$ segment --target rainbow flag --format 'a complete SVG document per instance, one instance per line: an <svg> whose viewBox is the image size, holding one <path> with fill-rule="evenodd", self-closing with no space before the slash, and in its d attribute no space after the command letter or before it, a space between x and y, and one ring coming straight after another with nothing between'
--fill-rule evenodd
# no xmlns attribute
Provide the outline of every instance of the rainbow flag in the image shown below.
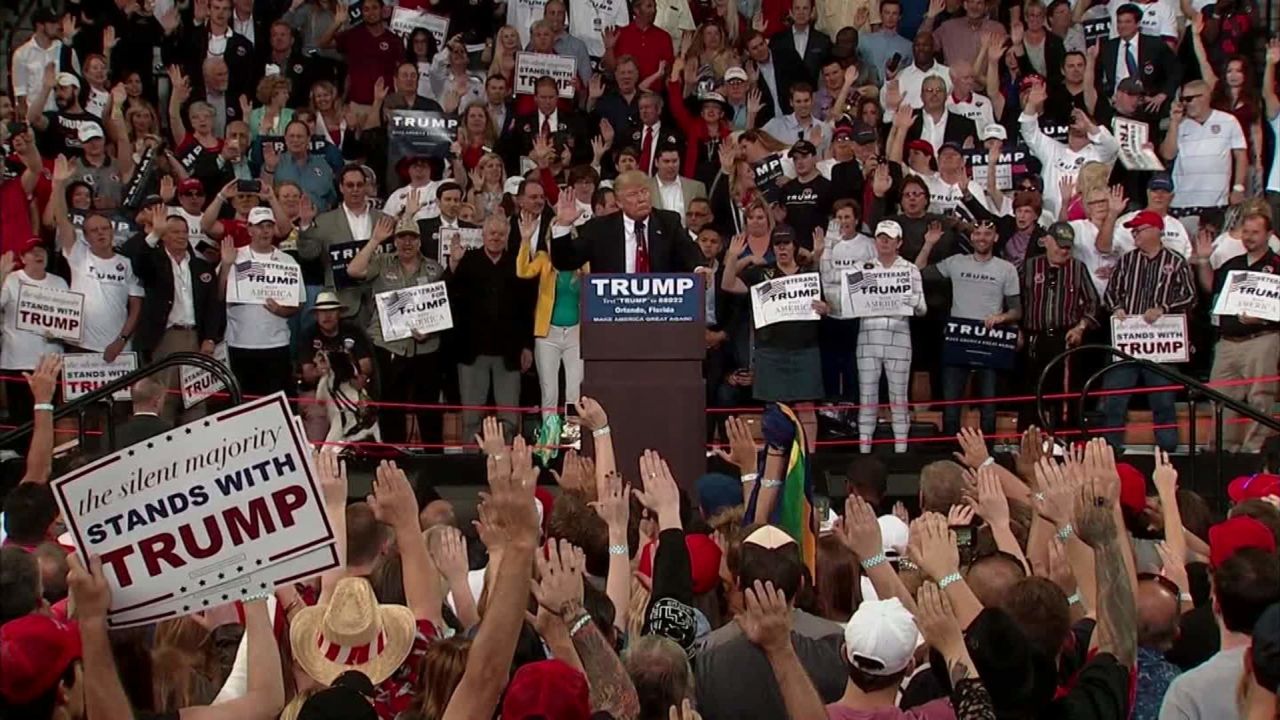
<svg viewBox="0 0 1280 720"><path fill-rule="evenodd" d="M782 485L775 505L770 515L770 521L793 537L800 548L802 559L812 574L815 570L818 521L812 501L812 484L808 460L805 431L794 411L783 403L773 403L765 409L763 425L766 445L785 448L786 462ZM761 487L758 483L745 517L754 517L756 504ZM765 453L762 457L758 470L763 478Z"/></svg>

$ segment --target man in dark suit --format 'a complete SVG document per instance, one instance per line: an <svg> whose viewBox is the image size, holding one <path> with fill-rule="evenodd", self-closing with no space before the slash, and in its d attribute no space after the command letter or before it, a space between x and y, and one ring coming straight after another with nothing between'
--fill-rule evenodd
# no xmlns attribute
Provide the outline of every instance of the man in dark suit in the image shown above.
<svg viewBox="0 0 1280 720"><path fill-rule="evenodd" d="M442 263L448 262L448 253L440 253L440 241L443 235L455 230L479 228L476 224L460 220L457 214L462 202L462 188L456 182L447 181L440 184L437 189L437 204L440 216L418 220L423 254Z"/></svg>
<svg viewBox="0 0 1280 720"><path fill-rule="evenodd" d="M1119 37L1107 40L1101 47L1095 69L1098 94L1102 97L1112 97L1120 80L1131 76L1139 80L1148 93L1147 107L1161 115L1167 110L1169 100L1176 96L1182 79L1182 67L1174 54L1161 38L1139 34L1143 12L1139 6L1126 3L1118 9L1116 15L1116 31Z"/></svg>
<svg viewBox="0 0 1280 720"><path fill-rule="evenodd" d="M534 140L540 136L546 136L560 148L562 142L571 148L572 157L570 165L591 163L592 151L585 121L576 112L559 107L559 90L555 80L544 75L536 81L534 95L536 108L534 112L517 118L513 132L504 136L500 153L504 160L509 174L517 174L520 169L520 158L528 156L533 147Z"/></svg>
<svg viewBox="0 0 1280 720"><path fill-rule="evenodd" d="M192 83L192 97L200 98L204 92L204 75L202 69L207 58L220 57L226 62L230 79L229 95L238 106L238 96L243 93L252 100L258 80L262 77L263 64L253 45L245 36L235 33L231 25L232 13L231 0L209 0L207 18L193 17L199 25L186 25L167 35L161 52L165 65L179 64Z"/></svg>
<svg viewBox="0 0 1280 720"><path fill-rule="evenodd" d="M813 27L814 4L815 0L794 0L791 9L791 27L777 33L770 39L771 49L776 53L784 54L789 53L801 60L807 74L808 82L816 86L821 68L832 51L832 43L829 36Z"/></svg>
<svg viewBox="0 0 1280 720"><path fill-rule="evenodd" d="M553 209L547 205L545 190L539 181L522 180L514 197L515 211L509 220L508 249L513 253L517 252L522 243L521 223L528 223L536 219L538 225L533 234L530 246L531 255L544 248L544 244L550 236L550 231L555 218Z"/></svg>
<svg viewBox="0 0 1280 720"><path fill-rule="evenodd" d="M934 147L935 153L944 143L953 142L965 147L977 147L977 127L973 120L947 109L947 91L943 79L934 75L924 80L921 87L921 94L923 106L920 110L913 113L914 117L907 133L906 140L924 139ZM940 125L944 126L939 138L936 129ZM926 118L930 122L926 133Z"/></svg>
<svg viewBox="0 0 1280 720"><path fill-rule="evenodd" d="M749 74L753 72L757 75L757 84L766 104L772 108L771 118L792 113L789 89L791 85L805 78L805 67L794 51L773 52L768 41L763 35L750 31L746 35L745 45L747 49L747 70Z"/></svg>
<svg viewBox="0 0 1280 720"><path fill-rule="evenodd" d="M134 348L146 362L153 362L176 352L200 352L212 354L225 329L225 302L219 298L216 267L191 251L188 224L182 216L175 214L165 217L163 204L153 208L152 230L147 234L139 233L127 241L123 253L130 257L134 272L145 292L133 340ZM176 418L179 403L175 397L161 411L170 422ZM177 372L170 372L165 387L178 390ZM194 418L204 414L199 405L191 409L198 412L187 417Z"/></svg>
<svg viewBox="0 0 1280 720"><path fill-rule="evenodd" d="M648 177L638 170L620 174L613 185L622 211L593 219L572 230L572 226L582 212L570 193L562 193L556 208L555 224L552 231L551 257L556 269L575 270L590 262L593 273L690 272L704 263L700 251L684 230L678 214L653 208Z"/></svg>
<svg viewBox="0 0 1280 720"><path fill-rule="evenodd" d="M111 446L111 451L123 449L144 441L168 431L174 427L173 423L160 417L165 404L166 386L153 377L145 377L132 384L131 395L133 413L130 419L114 430Z"/></svg>

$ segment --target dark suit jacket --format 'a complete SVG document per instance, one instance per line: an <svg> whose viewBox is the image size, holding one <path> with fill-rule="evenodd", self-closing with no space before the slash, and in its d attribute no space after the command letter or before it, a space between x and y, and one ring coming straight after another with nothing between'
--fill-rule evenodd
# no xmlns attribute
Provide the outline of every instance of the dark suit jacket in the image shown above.
<svg viewBox="0 0 1280 720"><path fill-rule="evenodd" d="M165 64L179 64L190 81L193 99L204 95L202 66L207 56L210 35L207 24L200 26L185 26L167 37L161 53ZM252 101L255 97L256 86L264 71L264 66L252 43L242 35L233 33L226 43L226 49L223 57L229 70L228 106L234 105L239 112L238 96L243 93Z"/></svg>
<svg viewBox="0 0 1280 720"><path fill-rule="evenodd" d="M131 258L134 273L145 290L138 323L133 339L134 348L149 360L165 331L174 300L175 288L172 262L160 243L154 249L145 243L145 233L137 233L126 242L122 252ZM221 341L225 328L225 302L218 296L218 280L216 267L192 253L188 265L190 274L197 335L199 340Z"/></svg>
<svg viewBox="0 0 1280 720"><path fill-rule="evenodd" d="M624 213L618 212L606 216L594 218L576 229L570 236L551 239L551 260L558 270L575 270L589 262L593 273L626 273ZM680 220L680 216L673 212L652 209L646 226L651 272L690 272L702 263L701 253L695 243L691 241Z"/></svg>
<svg viewBox="0 0 1280 720"><path fill-rule="evenodd" d="M439 258L439 232L442 222L438 216L417 221L421 238L421 253L427 257L434 259L446 265L448 258ZM459 220L456 224L461 228L478 228L476 224Z"/></svg>
<svg viewBox="0 0 1280 720"><path fill-rule="evenodd" d="M818 78L822 65L830 55L832 48L832 43L829 36L810 25L808 41L803 56L799 54L794 42L794 35L791 28L787 28L773 35L770 41L770 47L776 53L786 52L791 54L794 58L799 59L804 66L808 82L816 86Z"/></svg>
<svg viewBox="0 0 1280 720"><path fill-rule="evenodd" d="M806 68L793 49L788 51L785 47L780 51L774 52L771 47L771 56L780 97L774 98L764 77L759 77L757 83L766 104L766 109L772 109L769 118L792 113L789 89L793 84L806 78ZM763 126L763 111L757 119L757 126Z"/></svg>
<svg viewBox="0 0 1280 720"><path fill-rule="evenodd" d="M979 147L978 135L975 121L953 112L947 110L946 125L944 132L943 141L964 144L967 138L972 138L972 147ZM923 128L923 109L914 112L914 119L905 138L909 141L921 138Z"/></svg>
<svg viewBox="0 0 1280 720"><path fill-rule="evenodd" d="M550 204L543 209L539 231L539 239L537 243L537 248L544 248L550 237L550 231L555 219L555 213ZM509 227L507 248L508 252L514 255L520 248L522 240L519 224L519 209L508 221Z"/></svg>
<svg viewBox="0 0 1280 720"><path fill-rule="evenodd" d="M1136 39L1138 74L1146 92L1151 95L1163 93L1171 100L1176 97L1182 80L1182 67L1174 54L1160 38L1139 34ZM1115 76L1118 56L1122 49L1124 41L1118 37L1103 42L1095 67L1097 86L1100 97L1112 97L1117 83Z"/></svg>
<svg viewBox="0 0 1280 720"><path fill-rule="evenodd" d="M518 174L520 157L527 156L532 149L534 140L541 131L539 117L537 112L517 117L511 131L504 134L501 139L499 153L506 165L508 174ZM590 138L584 118L576 112L567 111L562 108L557 111L557 128L552 128L553 132L565 132L573 141L572 164L590 164L592 157Z"/></svg>
<svg viewBox="0 0 1280 720"><path fill-rule="evenodd" d="M495 265L483 251L472 249L465 254L456 269L446 274L457 343L458 361L467 364L474 363L477 356L486 351L501 354L508 370L518 370L521 351L534 347L533 324L537 290L537 282L519 278L516 273L516 251L508 251Z"/></svg>
<svg viewBox="0 0 1280 720"><path fill-rule="evenodd" d="M174 427L171 423L155 415L143 414L145 415L135 415L115 430L112 451L123 449L144 441L168 431Z"/></svg>

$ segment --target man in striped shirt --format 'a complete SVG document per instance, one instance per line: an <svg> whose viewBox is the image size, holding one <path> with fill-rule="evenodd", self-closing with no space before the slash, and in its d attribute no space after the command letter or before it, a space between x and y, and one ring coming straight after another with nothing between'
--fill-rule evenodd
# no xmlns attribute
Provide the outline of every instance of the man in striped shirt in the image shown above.
<svg viewBox="0 0 1280 720"><path fill-rule="evenodd" d="M1075 235L1070 223L1058 222L1053 224L1040 240L1045 253L1027 258L1023 267L1021 296L1023 305L1021 326L1024 336L1026 356L1026 371L1023 375L1033 392L1044 369L1052 359L1067 349L1081 344L1088 329L1095 325L1099 299L1088 269L1081 261L1072 257ZM1046 378L1044 389L1046 395L1062 392L1066 386L1072 358ZM1019 413L1019 429L1040 424L1034 403L1025 403ZM1063 404L1071 414L1076 404L1068 402Z"/></svg>
<svg viewBox="0 0 1280 720"><path fill-rule="evenodd" d="M1104 306L1116 318L1123 319L1130 315L1141 315L1148 324L1153 324L1165 314L1186 314L1194 307L1196 300L1195 278L1185 258L1163 245L1164 220L1158 213L1143 210L1123 225L1133 234L1136 247L1119 258L1104 295ZM1176 448L1178 436L1176 427L1175 396L1173 392L1149 393L1149 402L1156 426L1155 435L1158 446L1168 453ZM1147 369L1130 365L1111 369L1104 378L1104 388L1122 389L1168 385L1167 379ZM1127 394L1107 396L1102 405L1107 428L1123 428L1130 398ZM1124 430L1107 433L1107 441L1116 449L1123 448Z"/></svg>

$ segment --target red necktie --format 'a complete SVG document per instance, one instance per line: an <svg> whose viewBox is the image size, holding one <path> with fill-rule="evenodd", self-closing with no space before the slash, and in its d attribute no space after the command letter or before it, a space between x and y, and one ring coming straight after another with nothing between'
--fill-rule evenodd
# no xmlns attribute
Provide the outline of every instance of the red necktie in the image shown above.
<svg viewBox="0 0 1280 720"><path fill-rule="evenodd" d="M636 220L634 226L635 230L636 244L635 266L634 271L637 273L648 273L650 269L649 256L647 248L647 238L645 224L644 220Z"/></svg>
<svg viewBox="0 0 1280 720"><path fill-rule="evenodd" d="M653 143L653 132L651 127L646 127L643 136L641 152L641 170L647 174L650 172L650 159L652 155Z"/></svg>
<svg viewBox="0 0 1280 720"><path fill-rule="evenodd" d="M552 134L552 130L549 121L549 117L544 117L541 127L541 133L543 137L548 137Z"/></svg>

